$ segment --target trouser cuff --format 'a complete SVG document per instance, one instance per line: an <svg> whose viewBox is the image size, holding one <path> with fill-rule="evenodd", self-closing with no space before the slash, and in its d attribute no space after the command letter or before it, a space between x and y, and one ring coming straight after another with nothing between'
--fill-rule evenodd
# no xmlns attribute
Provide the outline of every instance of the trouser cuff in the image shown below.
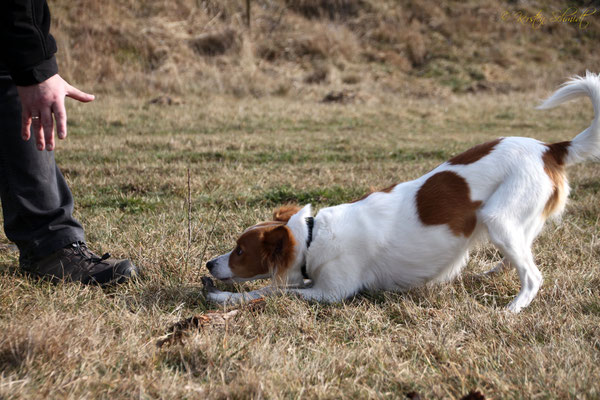
<svg viewBox="0 0 600 400"><path fill-rule="evenodd" d="M85 242L85 237L82 231L80 234L79 232L72 231L67 233L54 235L49 239L40 243L34 247L18 244L21 259L38 260L50 255L72 243L77 242Z"/></svg>

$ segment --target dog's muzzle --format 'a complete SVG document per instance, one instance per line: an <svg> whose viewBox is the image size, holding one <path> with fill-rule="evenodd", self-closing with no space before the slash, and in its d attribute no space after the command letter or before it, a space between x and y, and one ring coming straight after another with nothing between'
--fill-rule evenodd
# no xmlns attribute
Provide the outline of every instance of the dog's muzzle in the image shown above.
<svg viewBox="0 0 600 400"><path fill-rule="evenodd" d="M227 253L211 260L207 262L206 266L211 275L220 280L225 281L229 280L233 278L233 274L229 266L229 257L231 253Z"/></svg>

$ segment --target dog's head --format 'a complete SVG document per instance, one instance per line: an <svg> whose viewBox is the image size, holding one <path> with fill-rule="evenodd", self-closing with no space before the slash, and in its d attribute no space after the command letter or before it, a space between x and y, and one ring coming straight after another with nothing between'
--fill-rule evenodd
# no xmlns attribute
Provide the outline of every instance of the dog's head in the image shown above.
<svg viewBox="0 0 600 400"><path fill-rule="evenodd" d="M233 250L209 261L206 265L210 273L219 280L232 282L239 282L273 277L280 284L301 284L303 280L300 269L303 262L306 249L306 239L308 235L308 228L304 219L310 216L311 211L310 204L303 208L293 205L286 205L275 210L272 221L262 222L245 230L237 240L236 245Z"/></svg>

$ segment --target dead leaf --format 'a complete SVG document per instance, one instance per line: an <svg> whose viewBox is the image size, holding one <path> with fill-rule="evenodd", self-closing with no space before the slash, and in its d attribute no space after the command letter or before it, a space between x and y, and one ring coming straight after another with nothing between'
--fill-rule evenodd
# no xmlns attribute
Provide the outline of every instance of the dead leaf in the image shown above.
<svg viewBox="0 0 600 400"><path fill-rule="evenodd" d="M228 322L232 320L241 312L258 312L263 310L266 304L264 298L260 298L251 301L235 309L227 311L212 310L203 315L199 315L184 319L172 325L167 329L167 333L157 340L156 346L160 348L165 344L170 345L176 343L181 343L184 335L189 331L194 330L201 330L207 327L216 327L220 328L225 327Z"/></svg>

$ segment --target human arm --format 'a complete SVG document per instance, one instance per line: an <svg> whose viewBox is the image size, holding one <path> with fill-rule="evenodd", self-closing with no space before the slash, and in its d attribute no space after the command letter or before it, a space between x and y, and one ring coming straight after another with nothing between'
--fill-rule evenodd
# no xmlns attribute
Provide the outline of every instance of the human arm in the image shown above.
<svg viewBox="0 0 600 400"><path fill-rule="evenodd" d="M54 150L54 124L53 115L56 120L58 137L62 139L66 136L67 119L64 104L64 97L68 96L86 102L93 100L94 96L84 93L70 85L59 76L55 57L56 43L50 32L50 13L45 0L1 0L0 5L0 55L2 63L9 72L17 87L22 105L22 138L27 141L30 137L30 129L32 124L38 150Z"/></svg>

